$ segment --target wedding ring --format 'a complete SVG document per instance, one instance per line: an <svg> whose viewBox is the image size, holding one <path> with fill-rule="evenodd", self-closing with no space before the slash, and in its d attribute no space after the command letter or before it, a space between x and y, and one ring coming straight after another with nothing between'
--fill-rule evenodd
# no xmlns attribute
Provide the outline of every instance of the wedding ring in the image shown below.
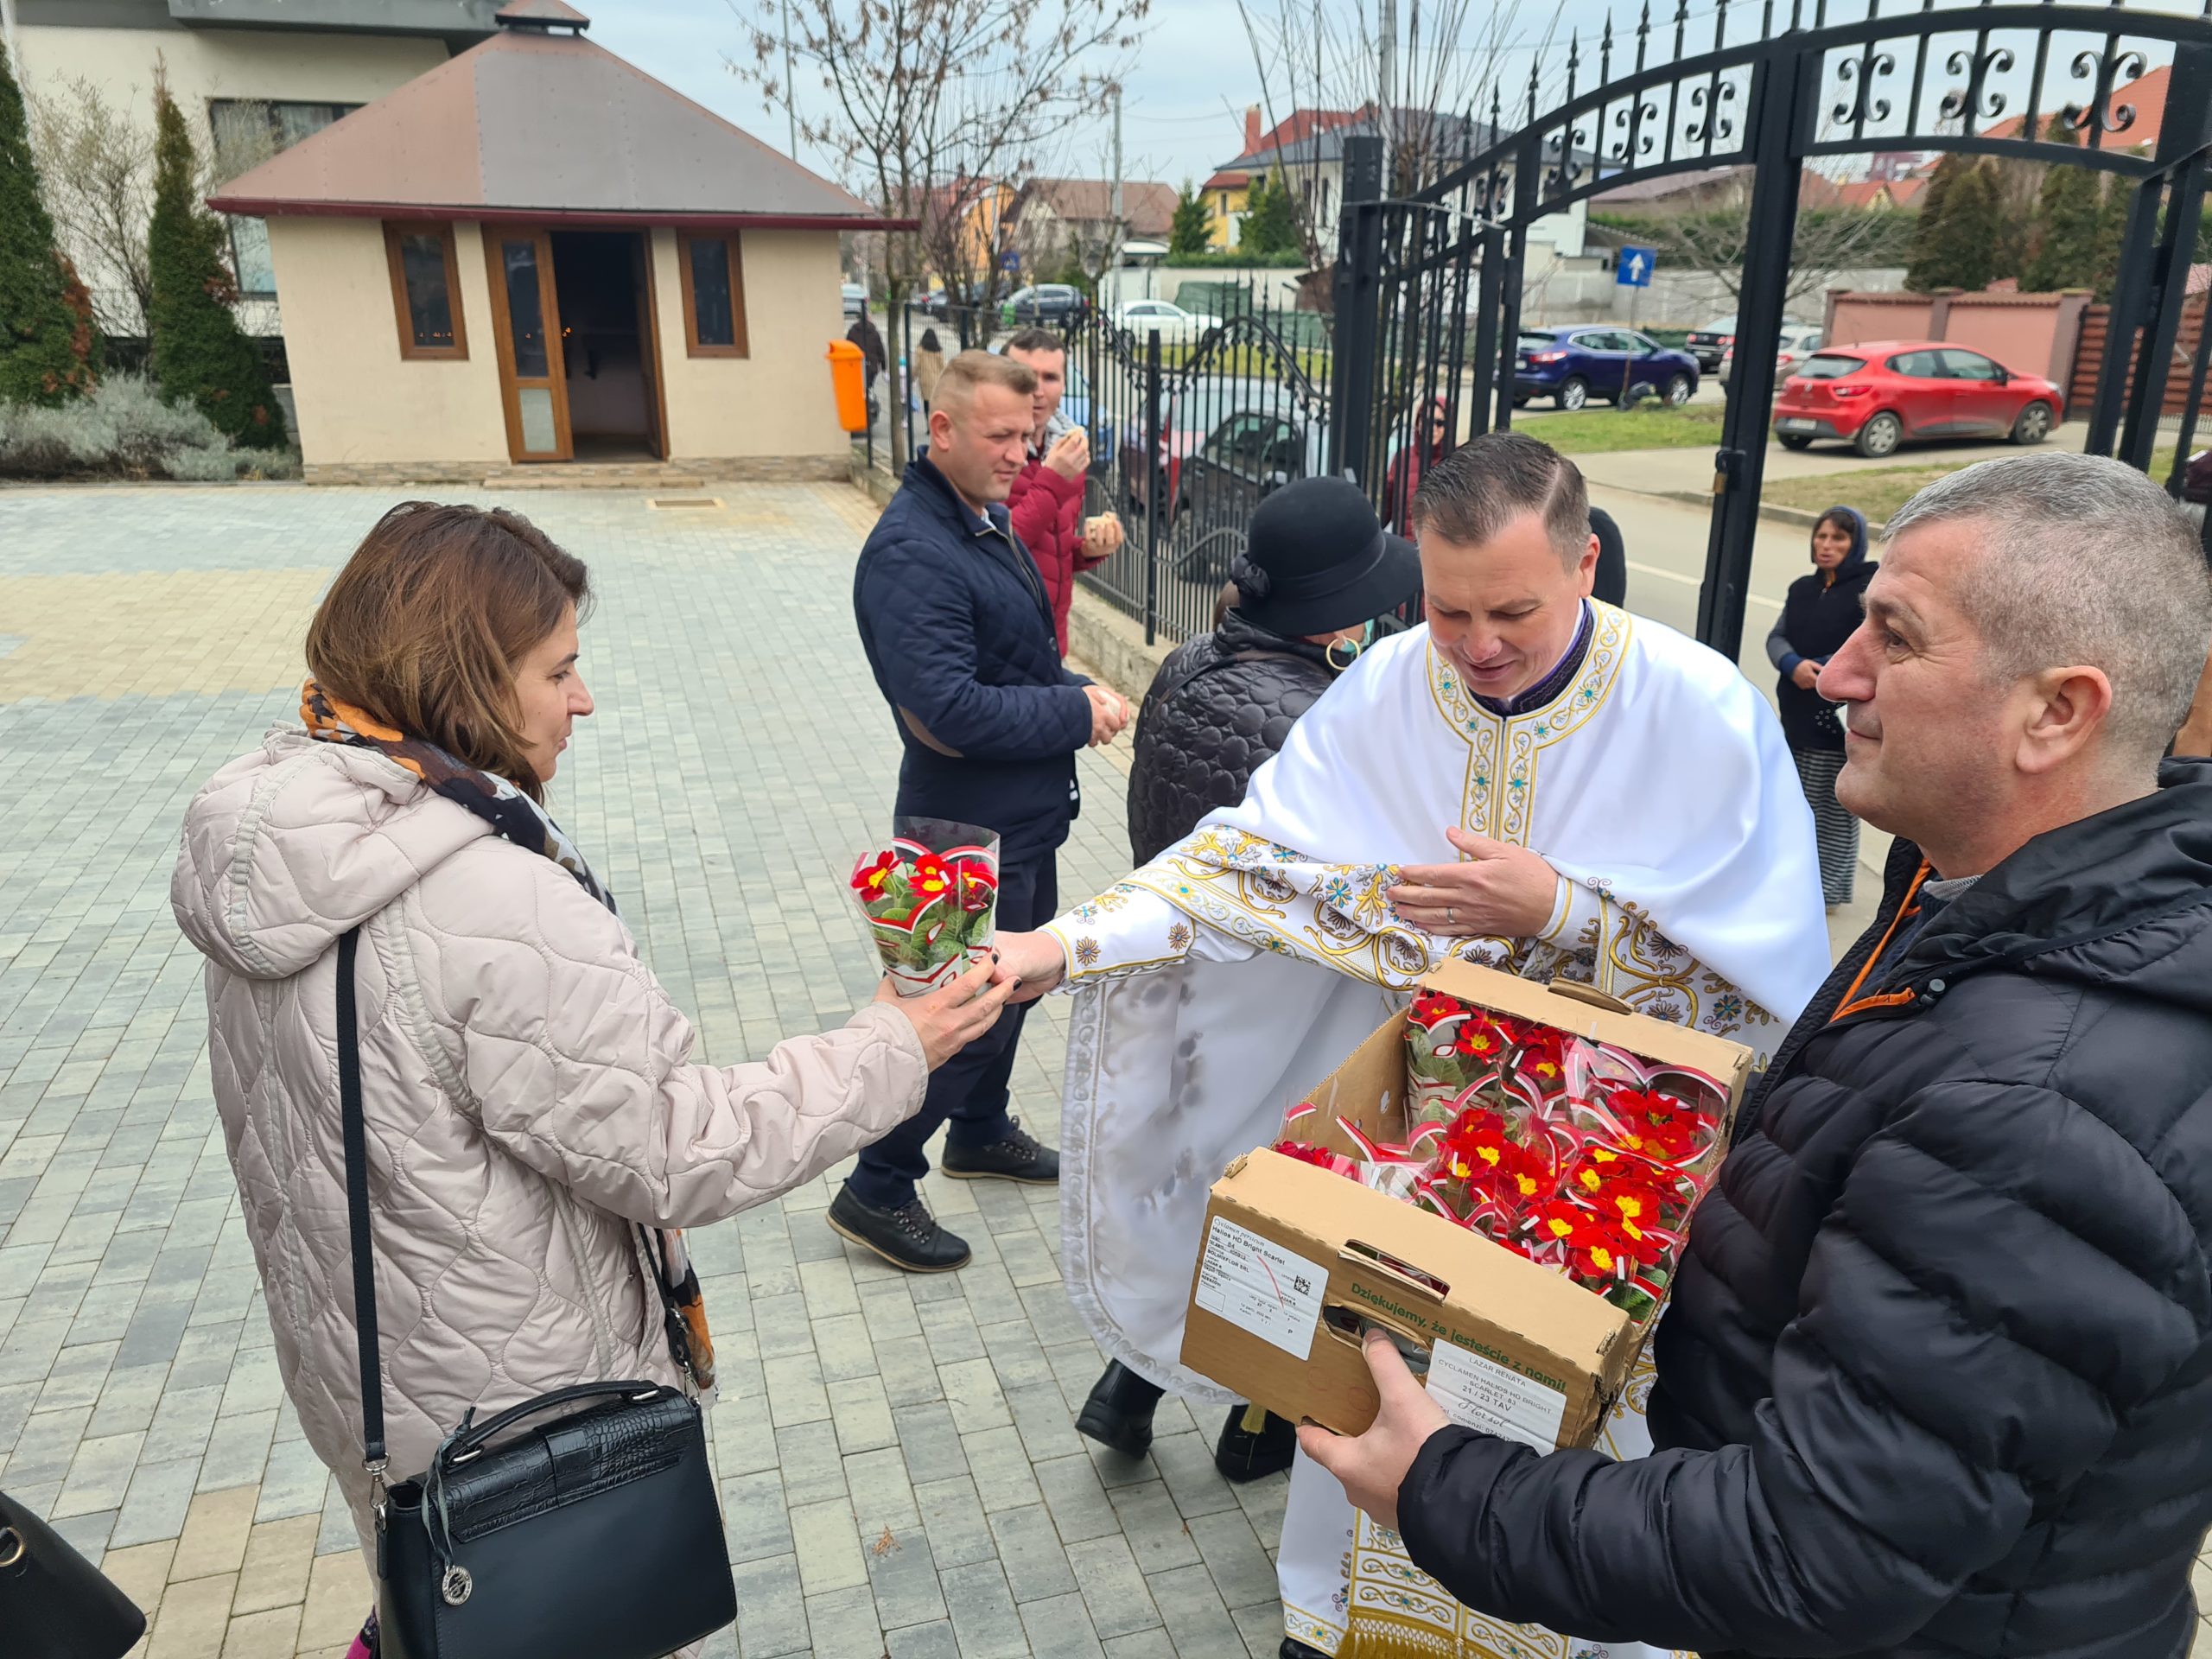
<svg viewBox="0 0 2212 1659"><path fill-rule="evenodd" d="M1454 907L1447 906L1446 909L1446 918L1448 925L1456 925L1456 911Z"/></svg>

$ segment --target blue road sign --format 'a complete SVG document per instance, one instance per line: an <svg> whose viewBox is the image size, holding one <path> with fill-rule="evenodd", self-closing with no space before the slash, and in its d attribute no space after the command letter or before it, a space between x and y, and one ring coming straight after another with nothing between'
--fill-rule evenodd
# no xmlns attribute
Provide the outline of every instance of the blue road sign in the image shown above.
<svg viewBox="0 0 2212 1659"><path fill-rule="evenodd" d="M1624 245L1618 251L1616 266L1616 285L1640 288L1649 287L1656 260L1656 249Z"/></svg>
<svg viewBox="0 0 2212 1659"><path fill-rule="evenodd" d="M1019 270L1020 261L1019 250L1007 250L1002 252L1001 257L1001 269L1011 270Z"/></svg>

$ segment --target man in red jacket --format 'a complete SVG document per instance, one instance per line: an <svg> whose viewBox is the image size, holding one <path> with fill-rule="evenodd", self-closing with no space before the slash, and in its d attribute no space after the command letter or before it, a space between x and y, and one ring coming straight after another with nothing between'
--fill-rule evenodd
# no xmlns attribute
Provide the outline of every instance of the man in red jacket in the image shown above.
<svg viewBox="0 0 2212 1659"><path fill-rule="evenodd" d="M1063 657L1068 646L1068 620L1076 575L1104 562L1123 542L1119 518L1109 512L1085 522L1083 511L1090 452L1088 431L1060 416L1058 408L1065 386L1065 345L1050 330L1033 327L1016 333L1001 350L1030 368L1038 378L1033 403L1034 423L1027 461L1007 500L1013 529L1038 565L1050 598L1057 640Z"/></svg>

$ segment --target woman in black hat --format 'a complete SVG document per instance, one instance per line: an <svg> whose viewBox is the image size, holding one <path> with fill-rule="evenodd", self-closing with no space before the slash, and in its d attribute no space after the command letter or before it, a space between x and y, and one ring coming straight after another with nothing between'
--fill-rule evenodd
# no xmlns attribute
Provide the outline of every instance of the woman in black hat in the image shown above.
<svg viewBox="0 0 2212 1659"><path fill-rule="evenodd" d="M1254 512L1245 550L1230 569L1235 597L1212 633L1189 641L1166 658L1144 699L1138 719L1128 810L1133 858L1141 866L1191 833L1210 811L1241 802L1251 773L1281 747L1291 727L1375 637L1402 626L1393 614L1418 591L1421 573L1414 543L1384 531L1363 493L1346 480L1323 477L1299 480L1275 491ZM1077 1423L1081 1433L1132 1456L1144 1455L1160 1389L1115 1362L1096 1384ZM1231 1480L1250 1480L1289 1465L1295 1446L1294 1425L1255 1409L1233 1408L1217 1446L1217 1466Z"/></svg>

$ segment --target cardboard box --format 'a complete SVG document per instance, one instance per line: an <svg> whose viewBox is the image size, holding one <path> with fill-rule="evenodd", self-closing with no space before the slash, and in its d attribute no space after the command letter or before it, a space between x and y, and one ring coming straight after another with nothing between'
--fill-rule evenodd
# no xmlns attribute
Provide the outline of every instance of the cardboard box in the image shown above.
<svg viewBox="0 0 2212 1659"><path fill-rule="evenodd" d="M1371 1425L1378 1403L1360 1341L1363 1321L1387 1329L1453 1420L1542 1448L1591 1446L1624 1387L1649 1329L1600 1296L1445 1217L1264 1147L1237 1159L1212 1189L1181 1353L1183 1363L1281 1416L1355 1434ZM1728 1094L1718 1155L1752 1068L1750 1049L1659 1020L1592 1004L1580 988L1552 988L1490 969L1453 961L1433 974L1426 987L1485 1008L1628 1050L1646 1060L1688 1066L1718 1079ZM1309 1095L1321 1121L1301 1125L1301 1138L1356 1156L1358 1149L1338 1125L1348 1121L1374 1140L1406 1140L1405 1014L1387 1021Z"/></svg>

